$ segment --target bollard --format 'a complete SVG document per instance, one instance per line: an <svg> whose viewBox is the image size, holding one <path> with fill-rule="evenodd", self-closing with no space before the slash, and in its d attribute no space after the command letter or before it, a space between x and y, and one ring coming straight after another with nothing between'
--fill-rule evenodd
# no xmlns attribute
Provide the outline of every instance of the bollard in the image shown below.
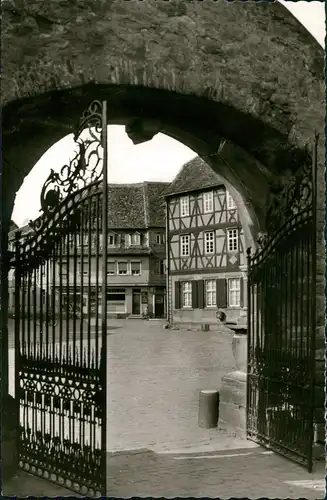
<svg viewBox="0 0 327 500"><path fill-rule="evenodd" d="M215 390L201 390L199 398L199 406L198 423L199 427L205 428L207 429L217 427L218 422L219 410L219 392Z"/></svg>

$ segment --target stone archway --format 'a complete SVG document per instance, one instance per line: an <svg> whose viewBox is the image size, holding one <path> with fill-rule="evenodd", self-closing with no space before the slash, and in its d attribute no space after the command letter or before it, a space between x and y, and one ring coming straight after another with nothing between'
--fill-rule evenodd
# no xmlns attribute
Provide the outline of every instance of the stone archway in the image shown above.
<svg viewBox="0 0 327 500"><path fill-rule="evenodd" d="M225 178L228 187L234 186L236 199L244 204L244 225L249 227L248 242L254 241L257 231L265 229L265 217L271 186L283 184L289 176L300 167L304 156L304 148L316 129L323 137L324 111L323 51L292 15L278 3L227 3L220 1L204 5L179 1L166 2L147 1L80 3L76 0L69 3L51 0L41 7L36 0L25 5L14 0L3 0L3 42L6 49L3 55L3 157L4 161L2 211L2 262L6 263L7 234L15 195L26 176L40 157L52 144L72 130L72 124L92 98L107 99L111 122L125 124L131 136L142 136L160 131L172 136L192 148ZM319 331L323 339L324 296L323 292L324 252L322 229L318 236L319 312ZM324 145L322 140L318 151L319 167L319 228L323 228L324 166ZM4 350L6 345L7 267L3 266L1 295Z"/></svg>
<svg viewBox="0 0 327 500"><path fill-rule="evenodd" d="M323 133L323 51L293 16L279 4L226 4L222 1L210 4L204 10L199 4L176 1L167 3L161 2L98 3L81 7L77 1L68 5L50 1L41 11L38 2L30 2L28 8L8 0L3 3L3 39L6 50L4 57L3 99L4 109L3 130L5 147L3 156L13 167L27 173L48 145L67 133L75 116L82 110L86 99L90 102L91 94L100 94L100 88L107 96L110 87L114 106L131 110L139 116L141 108L147 116L170 122L192 121L200 129L206 121L205 136L211 131L215 143L209 154L213 154L222 137L239 146L278 178L287 170L294 170L301 163L303 146L311 139L313 128ZM170 106L166 107L167 97L154 91L142 97L144 88L170 92ZM36 140L28 155L22 153L32 135ZM239 178L244 186L251 184L248 179ZM254 191L250 196L254 205L257 201ZM323 154L323 144L320 149L320 160ZM144 108L145 100L148 104L146 114Z"/></svg>

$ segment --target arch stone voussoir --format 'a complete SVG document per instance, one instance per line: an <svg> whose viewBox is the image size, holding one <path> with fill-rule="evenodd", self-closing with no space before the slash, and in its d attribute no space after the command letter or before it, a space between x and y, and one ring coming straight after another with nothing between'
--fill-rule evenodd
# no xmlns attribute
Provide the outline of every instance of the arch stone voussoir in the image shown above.
<svg viewBox="0 0 327 500"><path fill-rule="evenodd" d="M253 211L257 221L264 220L259 194L269 194L270 183L283 181L287 171L295 171L303 160L303 147L312 140L313 130L324 133L324 51L299 22L279 3L207 1L203 3L181 0L113 1L49 0L45 3L35 0L25 3L18 0L3 0L2 40L6 49L3 53L3 80L2 84L4 155L7 164L26 175L52 142L67 134L84 103L97 95L110 100L113 122L118 119L127 125L131 117L157 119L167 125L159 130L171 132L174 123L181 133L175 137L181 140L187 133L198 137L205 145L204 152L215 169L212 156L224 139L254 160L244 159L245 169L238 157L237 168L229 160L225 174L226 180L235 185ZM318 151L320 167L319 176L323 175L324 147L322 140ZM201 156L201 152L192 141L189 145ZM18 179L15 190L24 179Z"/></svg>

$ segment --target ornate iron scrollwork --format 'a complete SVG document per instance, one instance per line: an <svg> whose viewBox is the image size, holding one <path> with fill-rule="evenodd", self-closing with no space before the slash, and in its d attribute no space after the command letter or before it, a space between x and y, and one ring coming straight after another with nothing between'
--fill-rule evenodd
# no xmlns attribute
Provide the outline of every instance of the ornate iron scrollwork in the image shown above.
<svg viewBox="0 0 327 500"><path fill-rule="evenodd" d="M39 231L43 226L48 217L55 211L64 199L78 190L83 188L99 180L102 175L102 103L98 101L93 101L82 116L74 135L74 139L77 149L73 158L57 172L52 169L42 188L40 198L42 215L34 221L30 221L29 224L34 230ZM88 128L88 138L82 138L84 130Z"/></svg>
<svg viewBox="0 0 327 500"><path fill-rule="evenodd" d="M313 188L313 181L312 158L308 145L305 148L305 155L303 164L299 170L294 175L290 175L288 179L285 179L277 185L271 187L271 197L269 207L267 211L266 222L266 233L260 233L257 240L259 252L272 240L282 227L283 227L290 221L301 213L309 210L312 204Z"/></svg>

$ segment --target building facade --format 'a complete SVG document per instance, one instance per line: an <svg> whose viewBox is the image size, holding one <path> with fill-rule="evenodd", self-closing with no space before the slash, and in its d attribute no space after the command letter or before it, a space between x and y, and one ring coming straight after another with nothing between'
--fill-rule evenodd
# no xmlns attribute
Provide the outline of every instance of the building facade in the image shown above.
<svg viewBox="0 0 327 500"><path fill-rule="evenodd" d="M167 235L167 253L168 271L167 275L168 305L168 319L172 324L189 326L206 324L217 325L217 310L224 312L228 321L238 320L244 304L244 283L241 269L246 263L243 232L236 204L226 189L220 177L199 157L184 165L178 175L165 192L167 221L166 229Z"/></svg>
<svg viewBox="0 0 327 500"><path fill-rule="evenodd" d="M145 182L140 184L113 184L108 186L108 230L107 253L107 308L108 316L119 317L145 317L164 318L166 314L165 241L165 204L161 194L168 184ZM101 223L90 225L91 229L82 234L69 234L62 239L60 258L49 261L41 265L33 282L32 298L28 298L37 316L41 301L48 307L54 308L64 316L76 315L91 317L101 310L101 290L102 278L99 254L104 243L101 234ZM9 305L11 314L14 310L14 281L11 275ZM13 249L14 231L10 239L10 249ZM77 252L73 253L72 248L77 248Z"/></svg>

